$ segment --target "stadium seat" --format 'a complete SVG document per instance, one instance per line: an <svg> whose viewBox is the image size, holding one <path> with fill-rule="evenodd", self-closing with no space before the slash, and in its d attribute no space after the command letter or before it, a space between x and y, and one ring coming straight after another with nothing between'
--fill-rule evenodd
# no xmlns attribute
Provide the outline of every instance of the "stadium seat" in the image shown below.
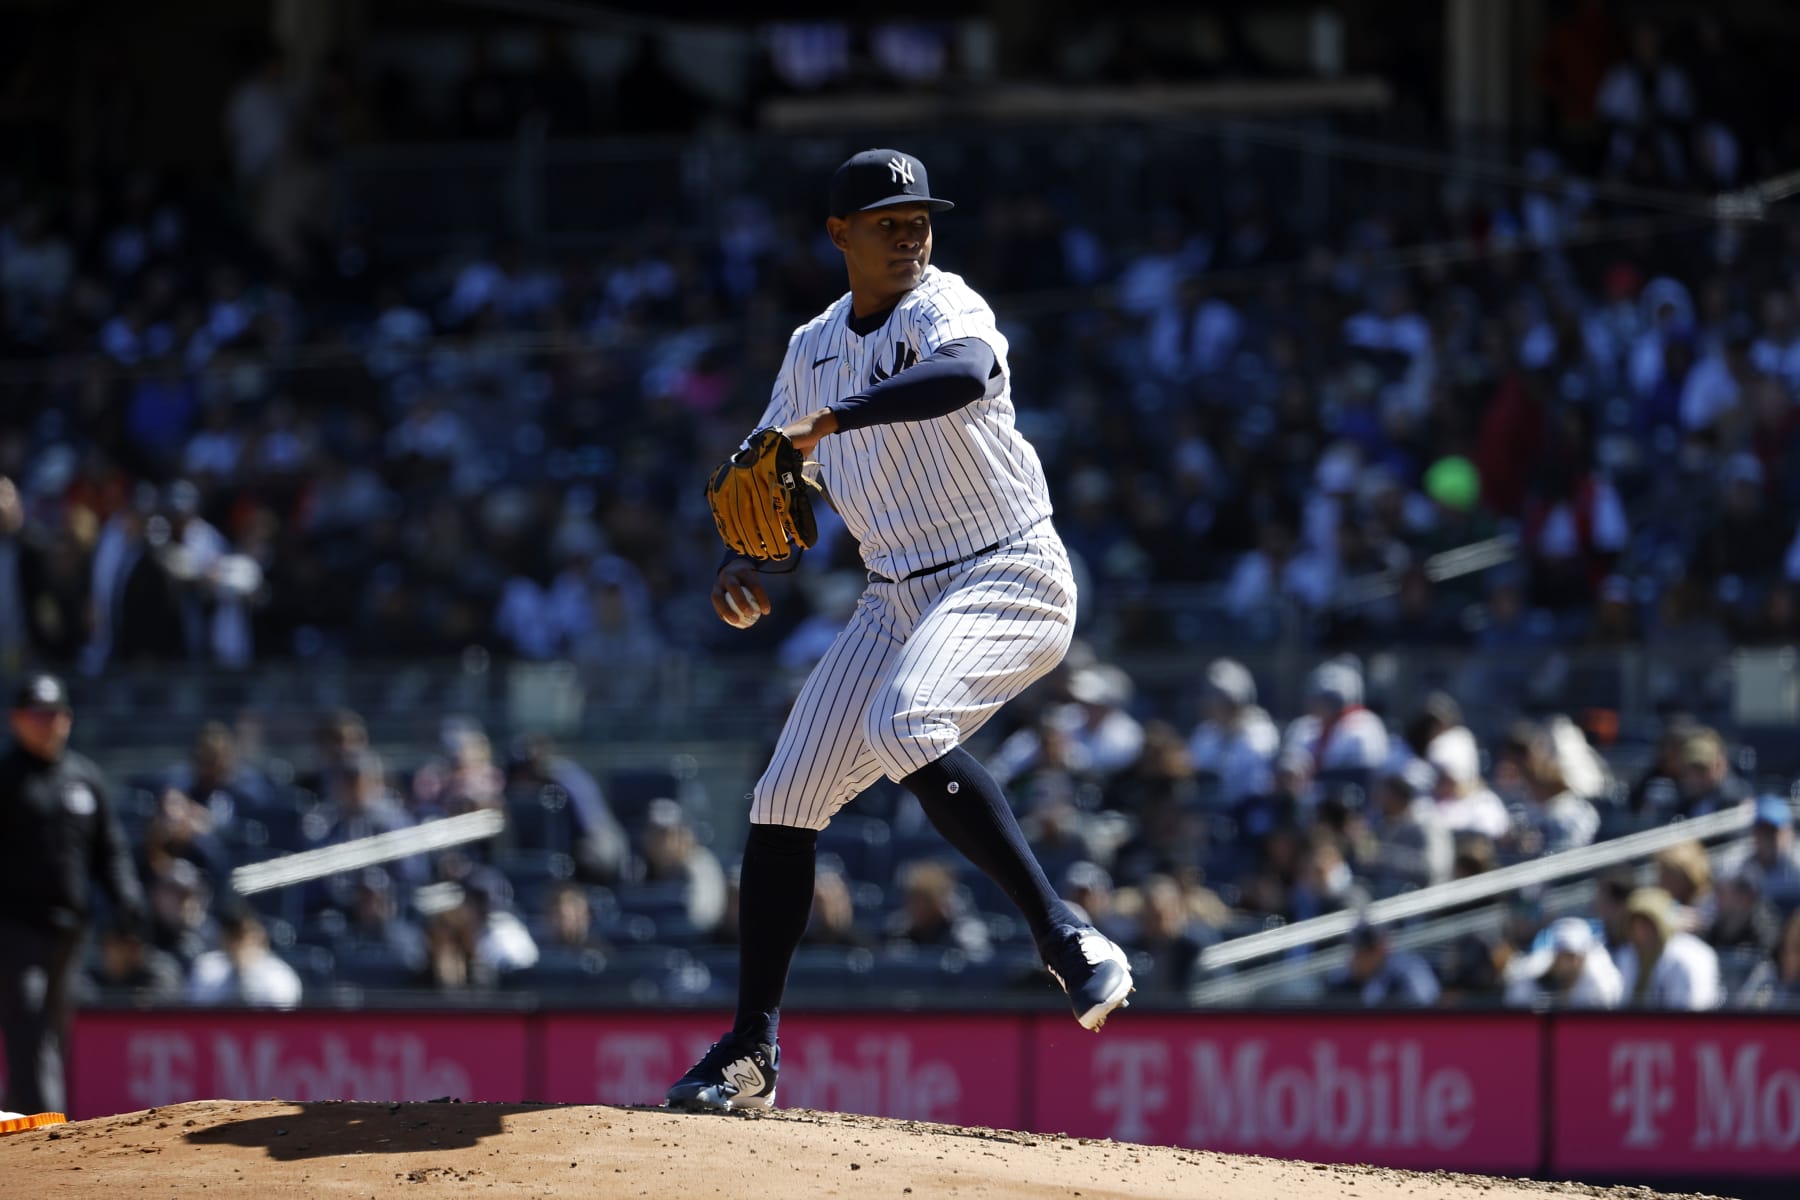
<svg viewBox="0 0 1800 1200"><path fill-rule="evenodd" d="M871 914L883 911L886 903L886 889L877 883L853 880L850 886L854 908L858 914Z"/></svg>
<svg viewBox="0 0 1800 1200"><path fill-rule="evenodd" d="M566 991L580 989L592 989L606 973L610 960L608 953L598 949L549 946L542 948L538 962L529 968L508 973L502 980L502 985L510 990Z"/></svg>
<svg viewBox="0 0 1800 1200"><path fill-rule="evenodd" d="M344 913L336 909L326 909L311 915L301 923L296 932L298 940L305 943L326 946L331 946L347 936L348 921Z"/></svg>
<svg viewBox="0 0 1800 1200"><path fill-rule="evenodd" d="M1004 986L1015 991L1029 991L1056 987L1044 968L1043 963L1034 946L1029 948L1012 946L999 948L992 961L998 965Z"/></svg>
<svg viewBox="0 0 1800 1200"><path fill-rule="evenodd" d="M613 893L621 912L641 914L656 917L673 913L685 914L688 909L688 885L681 881L647 882L622 885Z"/></svg>
<svg viewBox="0 0 1800 1200"><path fill-rule="evenodd" d="M505 810L508 822L505 842L516 851L537 851L567 853L570 848L570 822L568 795L559 787L547 785L531 789L515 789L508 794Z"/></svg>
<svg viewBox="0 0 1800 1200"><path fill-rule="evenodd" d="M384 950L359 949L341 954L336 962L335 977L337 981L372 990L394 990L424 986L417 973Z"/></svg>
<svg viewBox="0 0 1800 1200"><path fill-rule="evenodd" d="M1750 748L1755 756L1755 770L1762 774L1791 778L1800 774L1800 739L1796 739L1791 726L1759 726L1739 727L1735 739Z"/></svg>
<svg viewBox="0 0 1800 1200"><path fill-rule="evenodd" d="M1749 976L1767 956L1761 951L1747 947L1733 947L1720 951L1719 956L1721 984L1727 995L1735 992L1745 983Z"/></svg>
<svg viewBox="0 0 1800 1200"><path fill-rule="evenodd" d="M865 992L868 988L875 957L871 951L862 948L834 946L802 946L796 954L789 974L788 985L790 990L820 993Z"/></svg>
<svg viewBox="0 0 1800 1200"><path fill-rule="evenodd" d="M678 912L664 912L651 916L655 926L655 939L659 944L687 947L697 943L710 934L710 930L696 927L689 918L685 909Z"/></svg>
<svg viewBox="0 0 1800 1200"><path fill-rule="evenodd" d="M867 984L870 988L881 993L931 991L942 987L946 977L959 977L968 972L970 978L987 977L987 960L972 961L962 950L953 947L925 946L897 943L883 947L874 953L869 964Z"/></svg>
<svg viewBox="0 0 1800 1200"><path fill-rule="evenodd" d="M616 945L629 944L645 945L654 943L656 936L656 922L652 917L639 913L630 913L614 910L604 921L596 914L594 931Z"/></svg>
<svg viewBox="0 0 1800 1200"><path fill-rule="evenodd" d="M558 885L574 877L574 861L567 854L545 850L514 850L500 852L495 863L513 888L513 908L529 917L541 913L550 891Z"/></svg>
<svg viewBox="0 0 1800 1200"><path fill-rule="evenodd" d="M296 944L280 951L279 956L298 973L308 994L330 985L335 980L336 968L335 954L325 946L306 944Z"/></svg>
<svg viewBox="0 0 1800 1200"><path fill-rule="evenodd" d="M679 798L681 794L681 781L674 771L668 769L639 768L614 770L608 773L604 793L614 815L629 830L637 828L642 822L652 800L663 797Z"/></svg>
<svg viewBox="0 0 1800 1200"><path fill-rule="evenodd" d="M995 946L1010 945L1033 945L1029 925L1020 917L1007 913L988 912L983 914L983 919L987 929L990 943Z"/></svg>
<svg viewBox="0 0 1800 1200"><path fill-rule="evenodd" d="M895 836L892 841L890 879L896 880L901 869L911 862L922 860L958 861L959 857L944 839L933 831Z"/></svg>
<svg viewBox="0 0 1800 1200"><path fill-rule="evenodd" d="M1016 912L1015 906L1000 886L972 864L959 862L958 879L968 894L970 902L975 910L984 914L1008 915ZM1051 870L1046 863L1046 872L1053 881L1059 877L1059 872Z"/></svg>
<svg viewBox="0 0 1800 1200"><path fill-rule="evenodd" d="M705 991L710 983L710 975L705 965L680 948L657 945L619 947L609 959L607 967L598 981L611 989L623 989L635 1001L646 1003L693 997Z"/></svg>
<svg viewBox="0 0 1800 1200"><path fill-rule="evenodd" d="M706 967L716 980L724 979L734 985L737 977L739 948L735 944L713 943L703 943L686 948L695 961Z"/></svg>
<svg viewBox="0 0 1800 1200"><path fill-rule="evenodd" d="M269 845L270 837L268 826L254 817L240 816L223 831L222 839L226 847L237 860L244 861L269 857L271 853Z"/></svg>
<svg viewBox="0 0 1800 1200"><path fill-rule="evenodd" d="M301 807L295 805L286 807L278 806L256 809L253 819L262 825L267 833L264 851L259 857L271 857L308 848L308 844L302 832L302 821L305 814Z"/></svg>

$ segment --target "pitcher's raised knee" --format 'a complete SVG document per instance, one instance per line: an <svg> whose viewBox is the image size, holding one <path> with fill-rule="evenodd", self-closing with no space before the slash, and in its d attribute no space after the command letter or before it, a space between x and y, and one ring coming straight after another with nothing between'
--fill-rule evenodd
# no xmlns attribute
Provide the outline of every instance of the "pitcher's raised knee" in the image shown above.
<svg viewBox="0 0 1800 1200"><path fill-rule="evenodd" d="M898 782L960 744L962 734L956 723L946 716L907 712L893 713L872 709L864 723L864 737L888 779Z"/></svg>

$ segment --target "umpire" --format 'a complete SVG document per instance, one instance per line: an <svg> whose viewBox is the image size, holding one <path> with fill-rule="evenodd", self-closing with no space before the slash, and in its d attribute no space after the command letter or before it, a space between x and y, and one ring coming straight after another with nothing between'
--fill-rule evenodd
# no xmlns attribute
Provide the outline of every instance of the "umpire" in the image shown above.
<svg viewBox="0 0 1800 1200"><path fill-rule="evenodd" d="M118 921L127 928L144 928L148 917L132 861L97 767L85 757L65 751L73 719L64 683L50 674L27 675L15 693L8 717L14 744L0 761L0 1037L5 1043L7 1078L4 1108L24 1113L67 1110L64 1065L72 1001L72 985L88 918L92 878L98 876L111 898Z"/></svg>

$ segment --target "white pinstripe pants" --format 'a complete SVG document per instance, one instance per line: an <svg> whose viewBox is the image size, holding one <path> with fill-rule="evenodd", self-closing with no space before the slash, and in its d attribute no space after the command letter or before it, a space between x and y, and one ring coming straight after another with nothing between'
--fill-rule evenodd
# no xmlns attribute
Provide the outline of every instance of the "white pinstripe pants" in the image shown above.
<svg viewBox="0 0 1800 1200"><path fill-rule="evenodd" d="M897 782L961 744L1010 700L1061 662L1073 635L1076 591L1066 552L1050 525L1045 523L984 556L931 575L895 582L870 582L847 625L807 679L789 715L769 765L754 788L751 822L823 829L839 809L884 775Z"/></svg>

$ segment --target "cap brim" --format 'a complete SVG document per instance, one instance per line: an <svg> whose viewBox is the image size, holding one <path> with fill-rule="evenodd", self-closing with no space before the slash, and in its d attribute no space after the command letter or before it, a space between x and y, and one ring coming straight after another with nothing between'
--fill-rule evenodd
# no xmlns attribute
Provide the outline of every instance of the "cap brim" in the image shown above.
<svg viewBox="0 0 1800 1200"><path fill-rule="evenodd" d="M900 194L865 205L854 211L868 211L881 208L915 204L923 204L933 211L945 211L956 207L951 201L933 198L925 198L913 195Z"/></svg>

